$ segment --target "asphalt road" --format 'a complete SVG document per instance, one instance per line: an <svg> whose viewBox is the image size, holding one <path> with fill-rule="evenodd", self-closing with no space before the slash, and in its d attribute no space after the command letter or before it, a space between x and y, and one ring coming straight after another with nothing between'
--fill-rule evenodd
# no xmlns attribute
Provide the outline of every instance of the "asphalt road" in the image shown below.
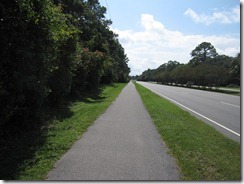
<svg viewBox="0 0 244 184"><path fill-rule="evenodd" d="M230 138L240 143L240 124L241 120L240 115L240 97L238 96L231 95L213 92L197 90L186 88L169 86L143 82L136 82L138 83L167 99L184 109L188 111L193 115L202 120L208 124L212 126L225 135Z"/></svg>
<svg viewBox="0 0 244 184"><path fill-rule="evenodd" d="M140 97L135 88L133 83L130 82L122 91L118 98L116 100L107 110L104 114L99 117L78 142L76 142L73 146L55 165L54 169L47 175L47 180L179 180L180 176L174 159L168 154L168 150L166 146L162 141L154 126L150 117L142 102Z"/></svg>

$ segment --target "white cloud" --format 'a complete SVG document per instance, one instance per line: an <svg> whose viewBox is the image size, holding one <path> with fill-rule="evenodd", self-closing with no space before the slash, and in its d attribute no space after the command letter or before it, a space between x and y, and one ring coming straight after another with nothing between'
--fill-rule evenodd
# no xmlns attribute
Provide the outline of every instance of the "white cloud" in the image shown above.
<svg viewBox="0 0 244 184"><path fill-rule="evenodd" d="M131 75L140 74L145 70L149 68L153 69L170 60L175 60L181 63L187 63L191 58L190 54L193 49L198 45L203 42L210 42L216 49L219 54L224 54L230 56L236 56L237 53L240 52L240 39L228 36L217 36L195 35L186 35L178 31L173 31L166 29L164 25L160 22L154 20L153 16L148 14L142 14L140 22L143 28L143 31L137 32L130 30L123 30L113 29L113 31L119 35L120 42L124 48L126 53L130 60L129 65L131 69Z"/></svg>
<svg viewBox="0 0 244 184"><path fill-rule="evenodd" d="M237 6L227 11L219 11L215 10L212 15L206 15L202 14L200 15L195 12L195 11L190 8L185 11L184 15L186 15L192 18L195 23L203 23L207 25L209 25L217 22L223 24L239 23L240 21L240 8Z"/></svg>

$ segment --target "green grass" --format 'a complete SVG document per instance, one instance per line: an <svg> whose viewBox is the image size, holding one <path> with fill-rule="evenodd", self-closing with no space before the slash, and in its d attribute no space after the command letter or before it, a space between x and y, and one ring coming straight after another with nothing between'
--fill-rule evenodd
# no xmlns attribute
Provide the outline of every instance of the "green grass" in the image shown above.
<svg viewBox="0 0 244 184"><path fill-rule="evenodd" d="M26 133L18 133L19 136L11 136L5 139L0 139L0 142L3 146L0 155L0 179L7 180L43 180L51 169L52 169L54 164L76 141L82 137L82 135L88 128L110 105L116 98L126 84L115 84L101 88L99 94L88 94L80 101L73 102L68 109L57 111L55 115L51 112L53 118L52 118L43 126L37 130L30 131Z"/></svg>
<svg viewBox="0 0 244 184"><path fill-rule="evenodd" d="M135 84L138 91L159 133L169 148L171 154L176 158L181 174L181 179L186 180L241 180L241 155L240 144L224 136L213 128L199 120L177 106L153 93L147 89L138 84Z"/></svg>

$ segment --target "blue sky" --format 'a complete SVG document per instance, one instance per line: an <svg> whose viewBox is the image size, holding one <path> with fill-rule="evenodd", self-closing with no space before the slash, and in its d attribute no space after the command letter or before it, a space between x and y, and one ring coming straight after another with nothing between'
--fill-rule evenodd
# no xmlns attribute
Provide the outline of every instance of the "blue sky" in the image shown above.
<svg viewBox="0 0 244 184"><path fill-rule="evenodd" d="M99 0L103 6L108 7L107 18L113 21L111 29L119 35L119 39L129 59L129 65L131 69L131 75L141 74L145 70L149 68L153 69L170 60L175 60L181 63L186 63L191 59L190 52L199 44L204 41L208 41L214 45L218 53L233 56L240 52L240 1L236 0Z"/></svg>

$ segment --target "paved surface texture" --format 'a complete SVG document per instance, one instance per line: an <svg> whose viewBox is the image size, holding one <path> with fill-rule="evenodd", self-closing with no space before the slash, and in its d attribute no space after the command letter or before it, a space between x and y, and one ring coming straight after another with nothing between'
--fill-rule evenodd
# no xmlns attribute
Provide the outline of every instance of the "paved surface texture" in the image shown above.
<svg viewBox="0 0 244 184"><path fill-rule="evenodd" d="M240 119L241 121L240 114L240 97L238 96L231 95L213 92L198 90L191 89L187 88L177 87L162 85L155 84L143 82L137 82L140 84L148 88L177 102L216 122L231 130L235 132L233 133L215 124L207 119L200 116L195 113L189 112L193 115L202 120L206 123L212 126L225 135L230 138L240 143L240 136L239 136L234 133L241 134L240 133Z"/></svg>
<svg viewBox="0 0 244 184"><path fill-rule="evenodd" d="M167 152L168 150L166 146L162 141L153 124L151 119L140 98L135 88L133 83L130 82L123 90L116 100L108 109L104 114L99 117L78 142L76 142L73 146L56 164L54 169L48 174L47 179L50 180L179 180L179 173L175 161Z"/></svg>

